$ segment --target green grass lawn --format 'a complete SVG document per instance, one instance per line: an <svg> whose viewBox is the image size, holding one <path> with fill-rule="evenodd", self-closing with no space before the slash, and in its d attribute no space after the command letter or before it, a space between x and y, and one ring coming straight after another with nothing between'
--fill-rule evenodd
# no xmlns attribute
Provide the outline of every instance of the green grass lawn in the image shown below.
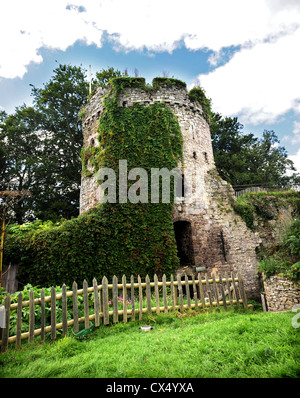
<svg viewBox="0 0 300 398"><path fill-rule="evenodd" d="M293 328L292 319L295 314L291 312L279 313L267 313L255 310L244 313L237 311L202 313L190 312L148 316L141 322L121 323L95 329L87 340L80 341L74 338L71 334L54 342L50 341L43 344L37 343L23 343L19 349L12 345L6 353L0 354L0 375L4 378L87 378L125 378L129 377L142 378L295 378L300 376L300 356L299 346L300 329ZM138 327L143 324L151 324L154 329L149 332L142 332Z"/></svg>

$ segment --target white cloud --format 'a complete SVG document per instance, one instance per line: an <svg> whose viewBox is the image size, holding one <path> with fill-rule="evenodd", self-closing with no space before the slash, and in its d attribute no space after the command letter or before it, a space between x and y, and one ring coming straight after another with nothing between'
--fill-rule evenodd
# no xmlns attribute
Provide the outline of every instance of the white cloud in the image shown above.
<svg viewBox="0 0 300 398"><path fill-rule="evenodd" d="M274 41L261 42L249 48L243 48L233 56L229 62L206 75L199 75L200 84L205 88L207 95L213 99L214 109L225 115L239 115L242 122L256 124L263 122L273 122L290 110L298 111L300 95L300 81L299 77L300 63L300 54L297 49L300 43L300 27Z"/></svg>
<svg viewBox="0 0 300 398"><path fill-rule="evenodd" d="M298 121L294 121L293 124L293 128L292 133L294 134L289 135L285 135L282 139L283 142L286 142L293 145L298 144L300 144L300 122Z"/></svg>
<svg viewBox="0 0 300 398"><path fill-rule="evenodd" d="M293 127L293 133L297 135L298 133L300 136L300 122L296 121L294 121L293 125L294 129Z"/></svg>
<svg viewBox="0 0 300 398"><path fill-rule="evenodd" d="M287 157L294 162L294 165L297 171L295 172L298 172L300 175L300 148L297 153L295 154L297 155L291 155ZM290 172L288 174L290 175L294 173Z"/></svg>
<svg viewBox="0 0 300 398"><path fill-rule="evenodd" d="M81 14L75 9L66 9L68 2L64 0L53 0L49 1L31 0L9 0L1 3L0 10L0 76L8 78L23 77L27 70L28 65L32 62L39 63L43 61L42 57L39 53L39 49L44 47L49 48L65 50L79 39L83 39L89 44L93 42L99 45L102 33L97 30L93 25L85 22L80 16Z"/></svg>
<svg viewBox="0 0 300 398"><path fill-rule="evenodd" d="M30 62L43 62L38 49L45 47L63 50L72 45L78 40L83 40L88 44L101 45L104 30L113 42L116 48L127 50L146 48L151 51L172 51L177 47L179 42L183 40L187 48L193 50L208 48L219 54L222 48L230 46L251 45L284 33L299 20L299 2L291 0L219 0L186 0L183 4L181 0L69 0L12 0L3 2L0 7L0 76L12 78L23 76Z"/></svg>

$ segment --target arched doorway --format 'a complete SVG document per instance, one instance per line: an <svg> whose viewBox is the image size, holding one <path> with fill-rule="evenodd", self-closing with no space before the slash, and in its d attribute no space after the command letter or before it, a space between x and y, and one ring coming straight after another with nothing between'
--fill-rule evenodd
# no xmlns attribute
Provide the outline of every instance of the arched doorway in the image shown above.
<svg viewBox="0 0 300 398"><path fill-rule="evenodd" d="M192 240L192 232L191 223L188 221L175 221L174 224L174 228L175 236L177 244L177 248L178 256L180 260L180 266L191 266L195 264L194 258L194 254Z"/></svg>

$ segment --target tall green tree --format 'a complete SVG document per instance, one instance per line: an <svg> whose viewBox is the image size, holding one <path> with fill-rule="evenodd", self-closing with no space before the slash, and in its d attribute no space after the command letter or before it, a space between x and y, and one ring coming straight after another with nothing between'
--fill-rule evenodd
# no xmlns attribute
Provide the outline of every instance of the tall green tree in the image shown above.
<svg viewBox="0 0 300 398"><path fill-rule="evenodd" d="M80 152L83 140L82 135L82 127L79 115L80 109L87 101L89 85L86 79L86 71L80 67L65 65L60 65L54 71L53 77L41 88L33 87L32 91L35 109L43 115L42 129L51 133L45 149L45 154L47 158L45 170L52 175L45 176L42 172L40 176L42 187L47 193L48 199L44 201L43 206L38 214L42 218L48 217L52 218L51 214L67 218L78 215L79 203L79 196L81 177L81 163Z"/></svg>
<svg viewBox="0 0 300 398"><path fill-rule="evenodd" d="M42 138L42 131L40 132L43 116L33 108L23 105L15 109L15 114L9 115L2 113L0 117L0 169L1 177L0 190L7 190L16 191L31 190L35 187L39 187L38 175L37 171L41 164L43 156L44 141ZM33 216L31 199L28 201L20 201L13 207L14 219L19 223L25 222L26 214L29 218ZM30 209L31 216L28 214Z"/></svg>
<svg viewBox="0 0 300 398"><path fill-rule="evenodd" d="M281 186L288 185L294 183L299 183L299 176L295 173L291 176L286 175L289 170L296 171L292 161L288 158L288 154L284 147L279 145L279 140L274 131L269 131L265 130L261 138L255 137L252 133L246 134L243 131L243 125L239 123L238 118L223 117L218 113L212 113L210 118L211 122L211 133L215 162L216 166L221 177L225 180L236 186L241 185L258 185Z"/></svg>
<svg viewBox="0 0 300 398"><path fill-rule="evenodd" d="M257 171L257 181L264 182L269 185L278 186L283 186L299 182L299 175L295 173L291 176L286 175L288 171L296 171L293 162L288 158L288 154L285 148L279 145L280 141L274 131L264 130L262 138L257 140L257 141L253 148L249 148L249 155L250 164L255 164Z"/></svg>
<svg viewBox="0 0 300 398"><path fill-rule="evenodd" d="M221 177L227 181L234 185L251 183L253 177L252 173L249 173L248 150L256 141L255 137L251 134L245 135L242 133L243 125L239 123L237 117L233 118L226 117L224 118L218 113L211 113L211 131L212 143L215 161L216 166Z"/></svg>
<svg viewBox="0 0 300 398"><path fill-rule="evenodd" d="M53 76L40 88L32 86L33 107L22 106L16 109L15 114L9 115L0 111L0 189L20 190L25 189L30 190L31 195L13 207L15 221L19 223L37 218L55 220L59 218L70 218L78 215L81 174L82 167L80 153L83 142L81 121L79 115L81 109L87 102L89 91L89 84L86 78L86 71L81 67L60 64L53 72ZM93 82L93 88L98 86L107 87L110 78L121 76L121 72L112 68L98 72Z"/></svg>
<svg viewBox="0 0 300 398"><path fill-rule="evenodd" d="M28 107L24 105L16 109L15 113L11 115L1 112L0 117L0 173L1 179L0 186L3 190L8 189L20 191L26 188L33 194L14 207L14 220L20 223L36 218L44 220L49 219L68 218L78 215L81 174L81 163L80 152L82 145L82 130L79 112L82 106L87 102L88 92L88 83L86 79L85 72L82 68L64 65L60 65L54 71L52 78L40 88L33 87L34 107Z"/></svg>
<svg viewBox="0 0 300 398"><path fill-rule="evenodd" d="M3 176L5 172L5 168L6 160L4 149L0 146L0 189L2 189L3 179L2 175Z"/></svg>
<svg viewBox="0 0 300 398"><path fill-rule="evenodd" d="M4 190L5 188L5 182L4 177L6 169L7 155L5 151L4 144L0 137L0 190ZM1 127L2 123L6 120L7 116L6 112L4 111L0 111L0 135L1 133Z"/></svg>
<svg viewBox="0 0 300 398"><path fill-rule="evenodd" d="M118 70L113 68L114 67L110 67L106 69L105 69L100 70L102 71L96 72L96 79L93 80L93 86L100 86L106 88L108 87L109 83L109 82L112 78L121 77L122 73Z"/></svg>

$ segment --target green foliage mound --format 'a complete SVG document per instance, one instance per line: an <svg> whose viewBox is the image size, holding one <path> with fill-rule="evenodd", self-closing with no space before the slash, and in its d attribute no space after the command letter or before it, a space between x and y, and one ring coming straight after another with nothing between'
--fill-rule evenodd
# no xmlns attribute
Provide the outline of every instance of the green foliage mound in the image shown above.
<svg viewBox="0 0 300 398"><path fill-rule="evenodd" d="M203 110L203 114L205 118L208 122L210 122L211 116L211 101L210 99L206 97L205 90L200 87L194 87L194 88L190 90L188 94L191 101L198 101L201 105Z"/></svg>
<svg viewBox="0 0 300 398"><path fill-rule="evenodd" d="M137 78L117 78L112 80L112 87L105 100L105 111L99 122L99 147L85 149L81 154L85 166L89 161L95 172L104 167L112 168L116 173L117 203L104 203L76 218L57 224L41 224L37 227L13 227L7 235L5 261L20 264L18 279L26 283L43 286L66 284L70 286L75 279L80 284L85 278L90 284L94 276L98 281L105 275L110 279L114 275L136 275L171 274L179 264L172 220L172 210L174 197L173 188L170 193L170 203L151 203L150 193L147 203L118 203L119 160L127 160L128 173L132 168L141 167L147 171L149 188L151 181L151 168L166 168L170 170L177 167L178 160L182 158L182 138L178 122L170 109L159 103L146 107L137 104L130 108L118 108L118 95L124 88L134 85L144 84L143 79ZM135 183L128 180L128 189Z"/></svg>
<svg viewBox="0 0 300 398"><path fill-rule="evenodd" d="M277 274L279 274L295 282L300 280L300 219L295 219L287 230L280 243L271 247L266 249L259 264L259 271L264 273L268 277Z"/></svg>
<svg viewBox="0 0 300 398"><path fill-rule="evenodd" d="M248 228L253 230L257 229L258 222L262 221L271 220L276 217L276 208L283 207L292 206L296 215L300 215L300 196L298 191L270 192L262 191L260 192L254 192L239 196L235 202L232 202L232 206L235 212L241 216L245 222Z"/></svg>

